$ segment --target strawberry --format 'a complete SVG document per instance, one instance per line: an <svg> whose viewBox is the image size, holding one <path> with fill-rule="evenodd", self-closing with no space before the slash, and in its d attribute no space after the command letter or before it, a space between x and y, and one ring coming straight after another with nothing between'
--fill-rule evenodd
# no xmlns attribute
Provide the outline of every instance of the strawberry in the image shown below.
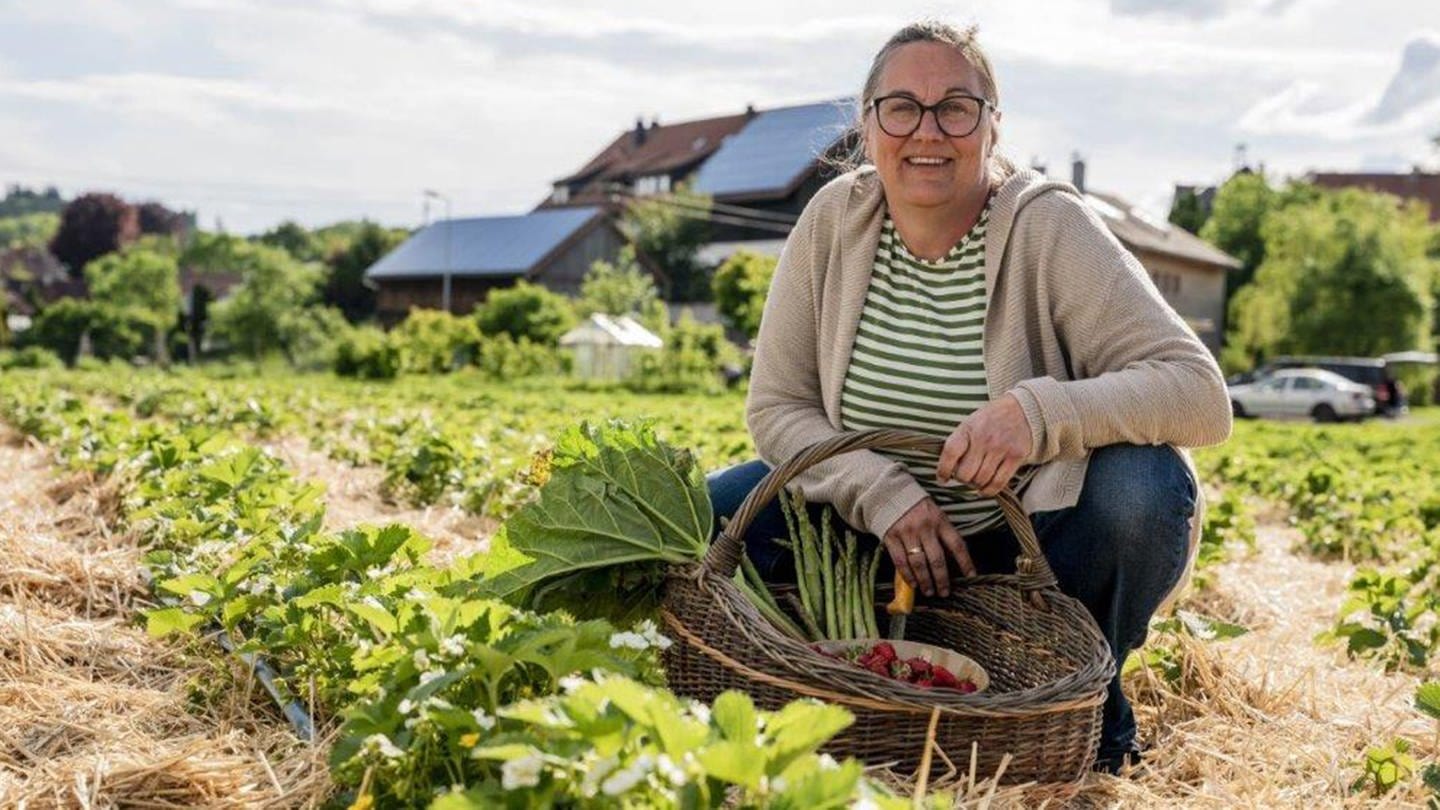
<svg viewBox="0 0 1440 810"><path fill-rule="evenodd" d="M873 648L872 653L879 656L888 663L898 660L898 656L893 646L887 642L880 642Z"/></svg>
<svg viewBox="0 0 1440 810"><path fill-rule="evenodd" d="M942 666L934 666L932 673L933 682L935 686L941 688L958 689L960 685L959 681L949 670Z"/></svg>
<svg viewBox="0 0 1440 810"><path fill-rule="evenodd" d="M929 676L932 670L932 666L930 662L918 657L912 657L905 662L910 667L911 671L921 676Z"/></svg>

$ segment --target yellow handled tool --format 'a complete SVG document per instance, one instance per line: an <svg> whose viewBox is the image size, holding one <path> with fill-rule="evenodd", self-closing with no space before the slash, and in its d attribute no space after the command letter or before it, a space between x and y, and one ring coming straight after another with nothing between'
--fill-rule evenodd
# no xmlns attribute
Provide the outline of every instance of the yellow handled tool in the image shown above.
<svg viewBox="0 0 1440 810"><path fill-rule="evenodd" d="M908 581L897 571L894 578L894 597L885 607L890 617L889 628L889 639L894 640L903 640L905 633L905 626L908 615L913 611L915 602L915 591Z"/></svg>

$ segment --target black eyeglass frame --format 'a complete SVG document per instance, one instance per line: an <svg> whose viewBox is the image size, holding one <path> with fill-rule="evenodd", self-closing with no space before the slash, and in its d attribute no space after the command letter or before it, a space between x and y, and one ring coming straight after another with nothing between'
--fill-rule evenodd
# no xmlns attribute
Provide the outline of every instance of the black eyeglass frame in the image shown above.
<svg viewBox="0 0 1440 810"><path fill-rule="evenodd" d="M987 99L973 95L956 93L946 96L932 105L925 105L912 96L905 94L893 94L873 99L871 103L871 109L882 132L893 137L910 137L921 127L926 112L932 114L939 130L948 137L963 138L973 134L978 128L986 109L995 110L994 104ZM939 118L938 107L953 99L967 99L980 104L980 113L976 116L974 124L968 131L958 134L949 132ZM891 99L902 99L914 104L920 108L920 113L913 128L903 133L890 132L881 122L880 104Z"/></svg>

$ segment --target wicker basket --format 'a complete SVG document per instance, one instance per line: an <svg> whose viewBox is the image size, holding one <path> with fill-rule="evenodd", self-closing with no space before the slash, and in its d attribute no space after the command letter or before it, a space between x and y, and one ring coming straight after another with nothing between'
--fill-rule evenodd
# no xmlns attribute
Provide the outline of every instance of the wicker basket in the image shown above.
<svg viewBox="0 0 1440 810"><path fill-rule="evenodd" d="M732 688L748 692L762 707L775 708L797 698L814 698L848 708L857 721L828 745L828 751L909 772L920 766L932 713L940 711L935 743L944 756L933 759L937 777L948 762L966 773L974 744L979 777L995 774L1007 752L1011 757L1001 777L1003 782L1066 782L1079 779L1092 765L1099 737L1101 708L1116 667L1105 641L1084 605L1060 592L1029 521L1008 489L997 499L1022 548L1017 575L986 575L954 581L949 598L922 599L908 621L906 638L956 650L976 659L990 674L990 689L974 694L925 689L883 677L811 650L807 643L784 634L763 618L732 581L744 547L741 539L759 511L799 472L832 456L863 448L911 448L938 452L943 440L911 431L881 430L845 434L818 443L773 470L750 494L700 564L674 569L667 583L663 615L674 643L664 654L670 687L679 694L707 701Z"/></svg>

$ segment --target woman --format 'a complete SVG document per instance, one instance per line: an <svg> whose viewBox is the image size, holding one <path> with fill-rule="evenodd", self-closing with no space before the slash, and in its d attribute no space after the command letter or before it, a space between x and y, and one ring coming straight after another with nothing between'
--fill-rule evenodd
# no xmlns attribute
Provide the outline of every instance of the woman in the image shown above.
<svg viewBox="0 0 1440 810"><path fill-rule="evenodd" d="M1230 410L1225 385L1213 358L1072 187L1014 167L996 154L1001 118L996 78L972 31L924 22L899 30L876 55L860 98L860 137L869 164L829 182L809 203L787 241L768 297L757 342L747 407L747 423L762 459L711 475L710 492L718 515L730 515L770 467L817 441L848 430L901 426L947 437L941 455L859 450L816 465L795 480L811 504L830 503L850 526L881 540L894 567L924 594L948 594L953 566L961 575L1012 570L1017 546L990 497L1009 481L1020 495L1063 591L1082 601L1095 617L1118 662L1144 640L1149 620L1194 559L1202 499L1189 458L1175 448L1220 443L1230 434ZM1139 759L1135 720L1117 679L1109 686L1097 767L1114 772ZM782 577L789 560L768 538L785 535L778 508L772 505L745 537L749 554L764 573Z"/></svg>

